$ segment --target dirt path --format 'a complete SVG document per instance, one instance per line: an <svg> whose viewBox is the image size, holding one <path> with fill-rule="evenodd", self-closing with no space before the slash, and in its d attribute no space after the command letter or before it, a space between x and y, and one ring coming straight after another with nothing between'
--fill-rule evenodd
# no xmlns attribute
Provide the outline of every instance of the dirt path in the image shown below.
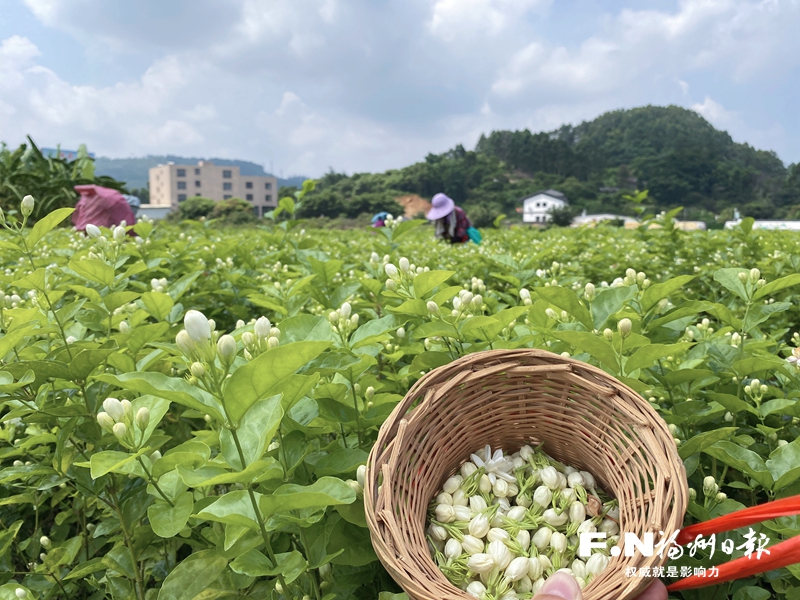
<svg viewBox="0 0 800 600"><path fill-rule="evenodd" d="M429 211L431 207L431 203L419 196L411 194L398 197L395 199L404 209L404 218L415 218L421 213L425 213Z"/></svg>

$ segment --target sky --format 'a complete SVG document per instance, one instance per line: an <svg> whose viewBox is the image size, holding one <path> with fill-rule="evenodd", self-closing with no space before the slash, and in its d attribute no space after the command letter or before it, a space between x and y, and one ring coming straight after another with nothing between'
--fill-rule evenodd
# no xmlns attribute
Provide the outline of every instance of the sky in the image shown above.
<svg viewBox="0 0 800 600"><path fill-rule="evenodd" d="M372 172L402 167L461 144L471 150L482 133L500 129L552 130L566 123L577 124L613 109L674 104L693 109L738 141L775 152L787 164L800 161L800 0L26 0L0 0L0 140L16 146L29 134L39 146L74 149L83 142L99 156L120 157L171 154L252 160L279 174L318 176L331 169L340 172Z"/></svg>

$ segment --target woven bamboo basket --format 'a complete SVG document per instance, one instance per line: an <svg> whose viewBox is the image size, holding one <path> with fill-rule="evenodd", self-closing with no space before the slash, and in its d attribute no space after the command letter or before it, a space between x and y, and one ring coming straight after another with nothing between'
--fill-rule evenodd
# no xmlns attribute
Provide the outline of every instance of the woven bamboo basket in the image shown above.
<svg viewBox="0 0 800 600"><path fill-rule="evenodd" d="M688 493L685 470L666 424L637 393L598 368L545 351L524 349L488 351L470 354L424 375L412 388L383 425L368 459L364 490L366 515L375 552L392 577L415 600L468 600L473 598L450 583L433 562L425 536L428 504L471 453L487 444L515 453L522 445L544 443L544 450L558 461L592 473L603 490L620 501L620 531L635 533L642 540L645 532L653 532L656 541L682 527ZM645 557L638 552L631 557L613 557L605 571L584 589L584 600L633 598L648 585L648 578L626 576L627 567L662 567L668 558L656 555Z"/></svg>

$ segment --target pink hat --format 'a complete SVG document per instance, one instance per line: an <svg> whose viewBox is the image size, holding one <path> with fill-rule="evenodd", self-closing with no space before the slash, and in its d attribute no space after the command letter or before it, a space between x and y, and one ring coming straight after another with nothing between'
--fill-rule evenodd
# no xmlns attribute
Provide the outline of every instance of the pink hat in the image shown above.
<svg viewBox="0 0 800 600"><path fill-rule="evenodd" d="M455 205L454 201L443 193L437 193L432 199L432 209L427 213L426 218L429 220L438 220L450 214L454 209Z"/></svg>

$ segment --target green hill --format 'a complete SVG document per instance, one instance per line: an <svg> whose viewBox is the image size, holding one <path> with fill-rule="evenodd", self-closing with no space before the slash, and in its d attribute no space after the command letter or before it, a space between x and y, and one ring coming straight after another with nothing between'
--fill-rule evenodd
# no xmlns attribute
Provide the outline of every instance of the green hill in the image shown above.
<svg viewBox="0 0 800 600"><path fill-rule="evenodd" d="M734 142L726 132L719 131L698 114L685 108L651 106L610 112L576 126L564 126L552 132L496 131L481 137L473 152L459 146L440 155L429 154L424 162L379 174L356 174L350 177L332 172L323 177L303 208L306 216L356 216L362 212L399 209L393 198L410 193L429 198L439 190L446 193L484 224L500 212L513 215L521 197L543 188L556 188L567 195L573 208L590 212L630 212L630 205L621 197L634 189L649 189L654 208L663 209L685 206L689 218L711 220L715 214L730 215L736 206L743 215L764 218L800 218L800 165L785 166L775 153Z"/></svg>

